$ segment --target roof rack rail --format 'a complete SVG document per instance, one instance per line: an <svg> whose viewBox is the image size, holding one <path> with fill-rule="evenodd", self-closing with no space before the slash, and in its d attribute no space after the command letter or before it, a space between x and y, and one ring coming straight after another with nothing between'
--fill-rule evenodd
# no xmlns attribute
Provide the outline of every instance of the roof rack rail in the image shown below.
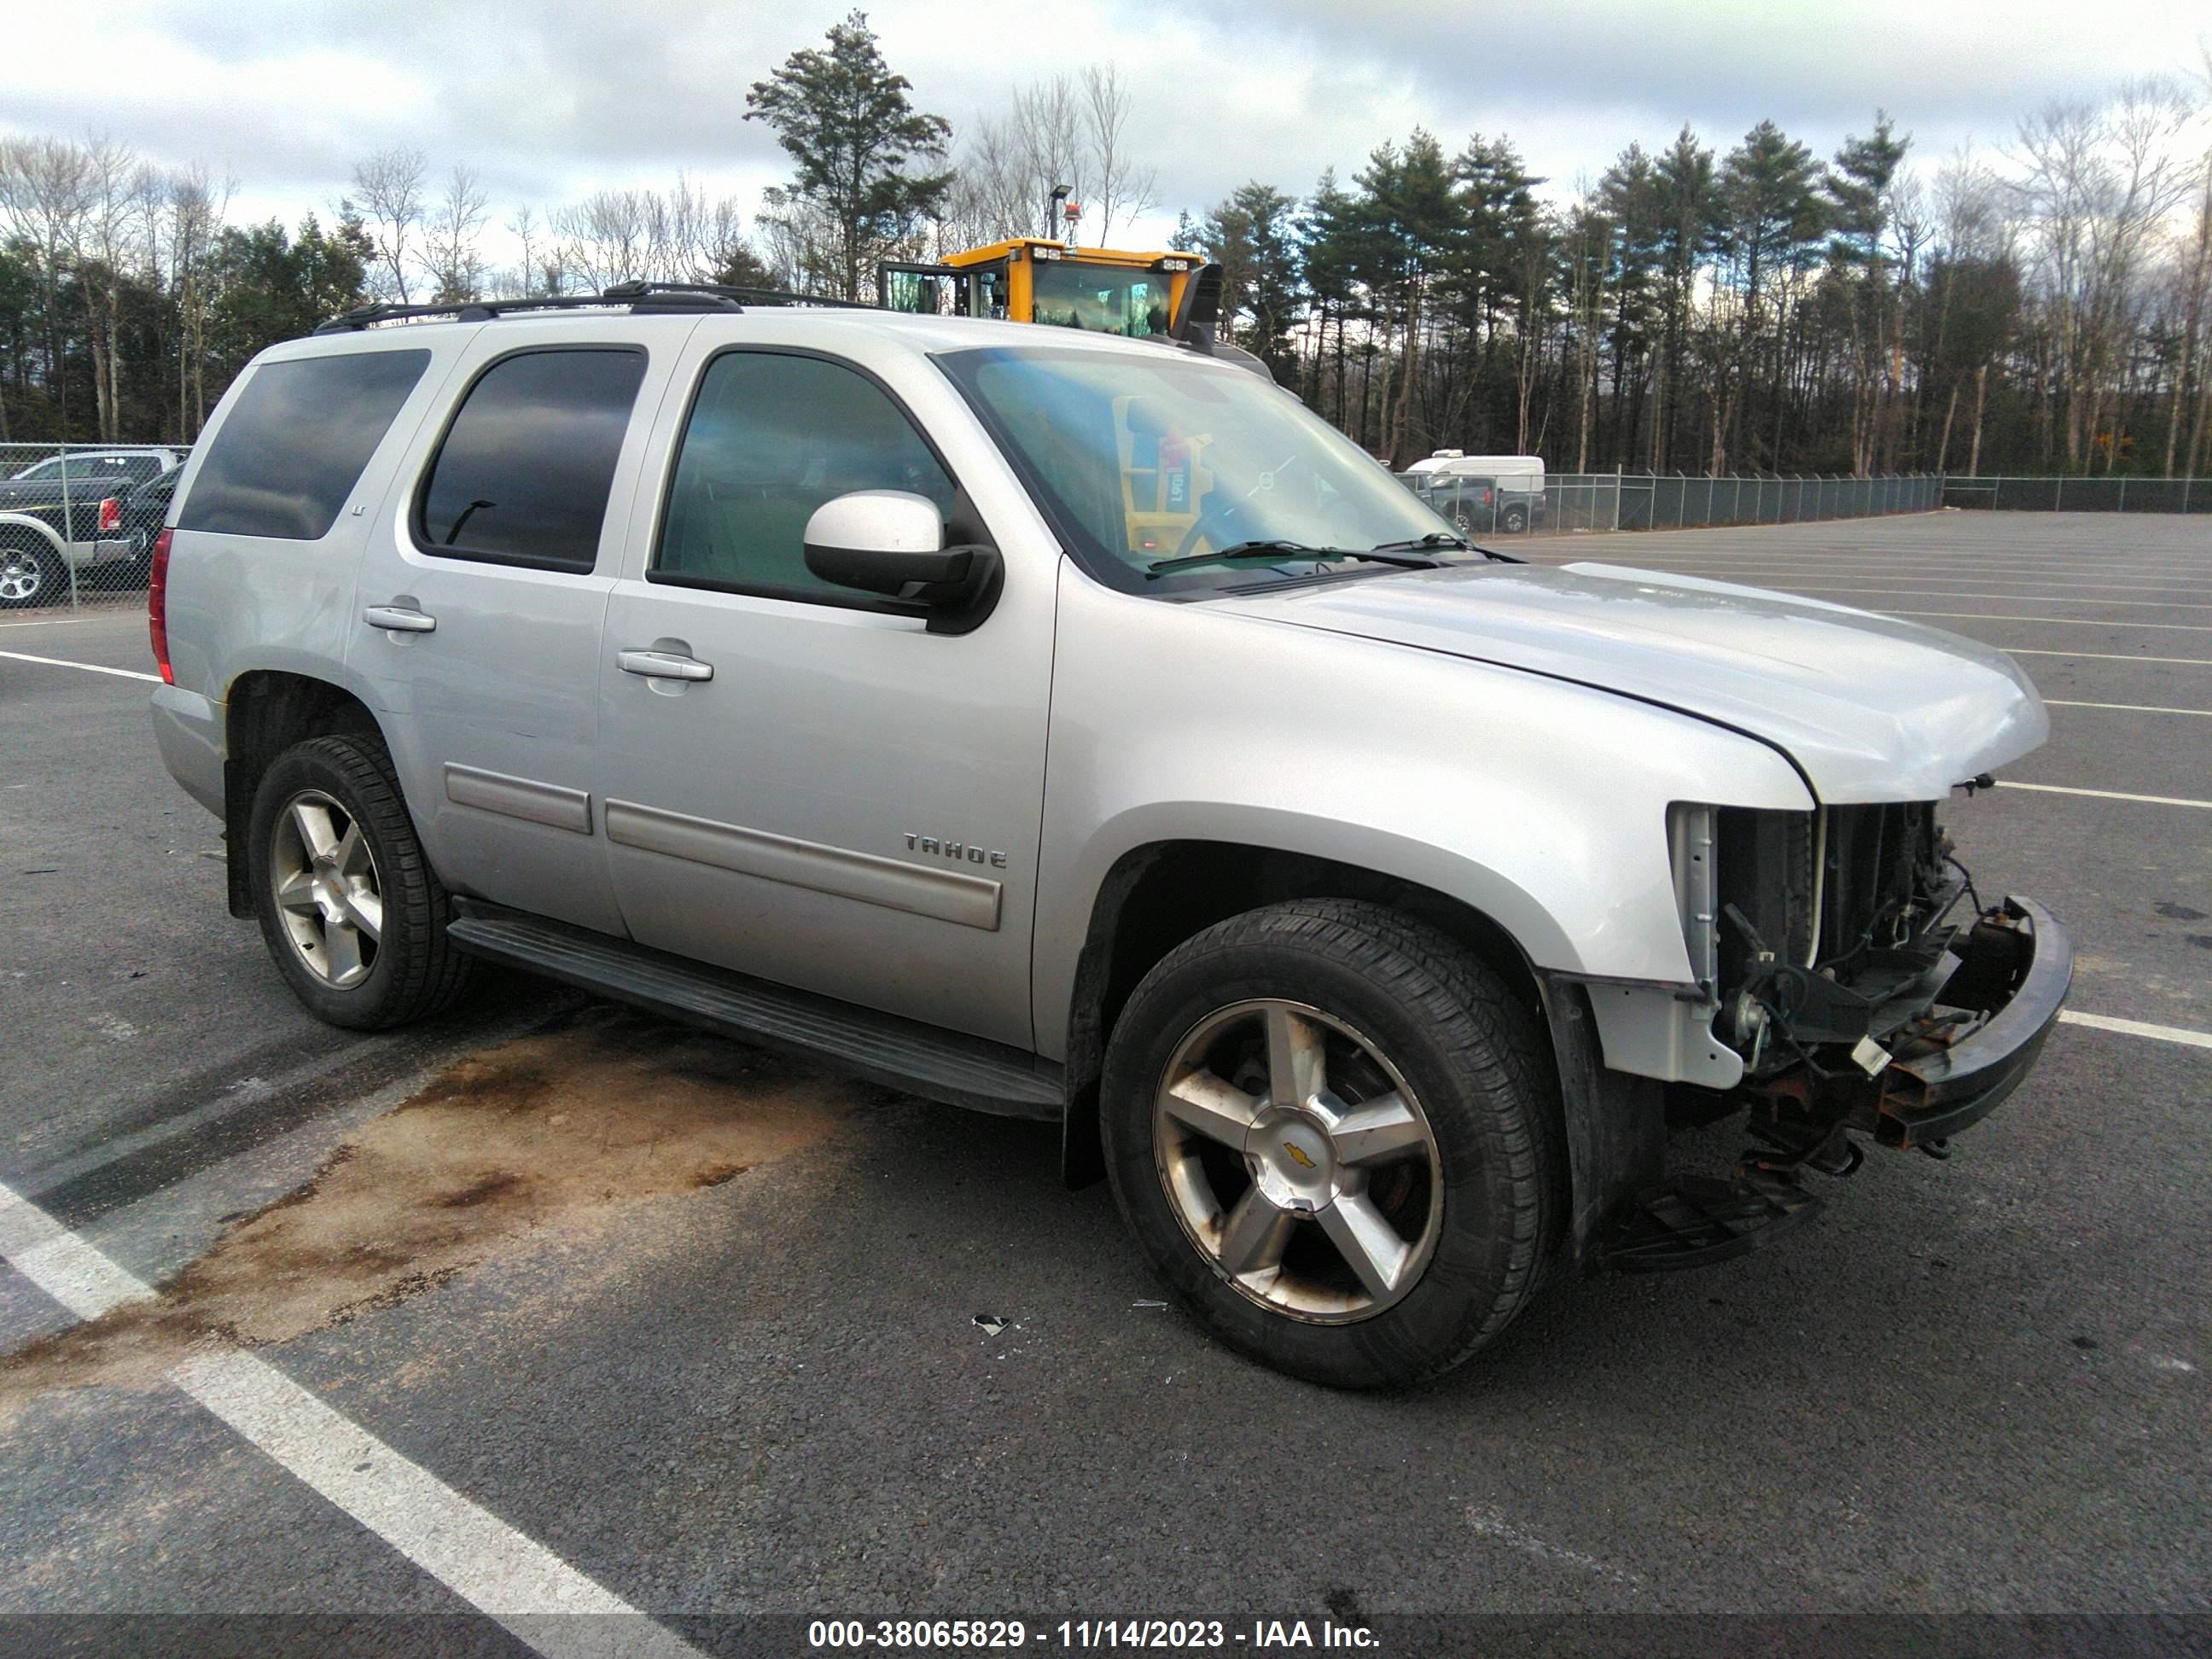
<svg viewBox="0 0 2212 1659"><path fill-rule="evenodd" d="M610 285L599 294L417 305L375 304L355 308L316 326L315 335L362 331L384 324L434 319L480 323L514 313L625 307L631 313L737 313L749 307L789 307L881 311L883 304L744 285L635 279ZM1145 337L1151 341L1237 364L1273 379L1262 360L1217 337L1224 288L1222 267L1208 261L1193 272L1166 334Z"/></svg>
<svg viewBox="0 0 2212 1659"><path fill-rule="evenodd" d="M759 306L794 306L821 308L877 310L883 308L872 301L853 301L755 286L676 282L647 282L641 280L613 285L602 292L604 299L635 300L647 295L710 296Z"/></svg>
<svg viewBox="0 0 2212 1659"><path fill-rule="evenodd" d="M353 308L316 326L316 335L360 331L390 323L440 319L466 322L483 322L516 313L626 306L632 313L741 311L744 305L876 309L868 303L753 287L638 279L611 285L598 294L410 305L380 303Z"/></svg>

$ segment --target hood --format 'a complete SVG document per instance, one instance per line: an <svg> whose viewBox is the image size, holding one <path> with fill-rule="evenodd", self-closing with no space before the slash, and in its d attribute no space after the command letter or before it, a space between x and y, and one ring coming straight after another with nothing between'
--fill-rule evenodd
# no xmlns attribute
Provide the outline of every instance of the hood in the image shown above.
<svg viewBox="0 0 2212 1659"><path fill-rule="evenodd" d="M1791 756L1824 802L1942 799L1955 784L2029 753L2047 738L2048 716L2032 684L2003 652L1959 635L1834 605L1732 584L1609 565L1579 563L1561 568L1492 563L1371 577L1214 601L1253 617L1462 657L1601 688L1714 721L1767 740Z"/></svg>

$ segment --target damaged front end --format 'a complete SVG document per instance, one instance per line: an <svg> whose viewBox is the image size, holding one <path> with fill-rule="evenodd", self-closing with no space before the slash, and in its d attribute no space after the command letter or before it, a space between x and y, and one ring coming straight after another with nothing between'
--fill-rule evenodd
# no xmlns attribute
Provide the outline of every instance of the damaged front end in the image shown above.
<svg viewBox="0 0 2212 1659"><path fill-rule="evenodd" d="M1643 1193L1618 1217L1602 1255L1608 1265L1632 1270L1691 1266L1741 1253L1819 1206L1799 1182L1803 1174L1850 1175L1863 1159L1856 1138L1944 1158L1949 1136L1985 1116L2015 1089L2038 1054L2071 985L2072 949L2065 931L2040 904L2014 896L1984 907L1937 822L1935 802L1830 806L1808 813L1695 806L1679 808L1674 837L1686 937L1716 1039L1741 1060L1741 1079L1723 1091L1677 1084L1668 1091L1671 1120L1708 1124L1744 1111L1753 1140L1730 1182L1680 1181Z"/></svg>

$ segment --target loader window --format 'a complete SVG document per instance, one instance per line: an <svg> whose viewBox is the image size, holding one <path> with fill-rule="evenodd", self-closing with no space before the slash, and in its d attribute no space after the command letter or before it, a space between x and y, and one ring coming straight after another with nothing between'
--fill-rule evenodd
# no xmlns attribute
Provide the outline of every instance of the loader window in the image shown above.
<svg viewBox="0 0 2212 1659"><path fill-rule="evenodd" d="M1169 322L1169 279L1163 274L1066 260L1036 263L1033 267L1033 322L1136 337L1167 332Z"/></svg>

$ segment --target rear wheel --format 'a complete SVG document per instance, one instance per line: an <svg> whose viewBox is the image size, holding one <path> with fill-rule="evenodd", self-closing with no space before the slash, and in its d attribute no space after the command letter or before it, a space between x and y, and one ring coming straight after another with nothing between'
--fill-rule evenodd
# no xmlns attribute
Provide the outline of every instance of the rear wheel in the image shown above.
<svg viewBox="0 0 2212 1659"><path fill-rule="evenodd" d="M303 1005L327 1023L356 1029L386 1029L435 1012L466 988L474 963L446 939L450 902L423 853L380 744L367 736L336 735L307 740L283 752L264 773L252 810L249 850L258 921L276 964Z"/></svg>
<svg viewBox="0 0 2212 1659"><path fill-rule="evenodd" d="M46 549L16 544L0 548L0 607L18 608L54 603L66 595L69 586L67 570L60 560Z"/></svg>
<svg viewBox="0 0 2212 1659"><path fill-rule="evenodd" d="M1334 1386L1373 1387L1417 1382L1455 1367L1506 1327L1540 1282L1552 1225L1551 1080L1533 1018L1492 971L1437 933L1378 905L1321 899L1267 908L1223 922L1177 948L1146 975L1118 1021L1105 1067L1103 1123L1109 1171L1123 1214L1154 1266L1200 1320L1235 1346L1280 1370Z"/></svg>

